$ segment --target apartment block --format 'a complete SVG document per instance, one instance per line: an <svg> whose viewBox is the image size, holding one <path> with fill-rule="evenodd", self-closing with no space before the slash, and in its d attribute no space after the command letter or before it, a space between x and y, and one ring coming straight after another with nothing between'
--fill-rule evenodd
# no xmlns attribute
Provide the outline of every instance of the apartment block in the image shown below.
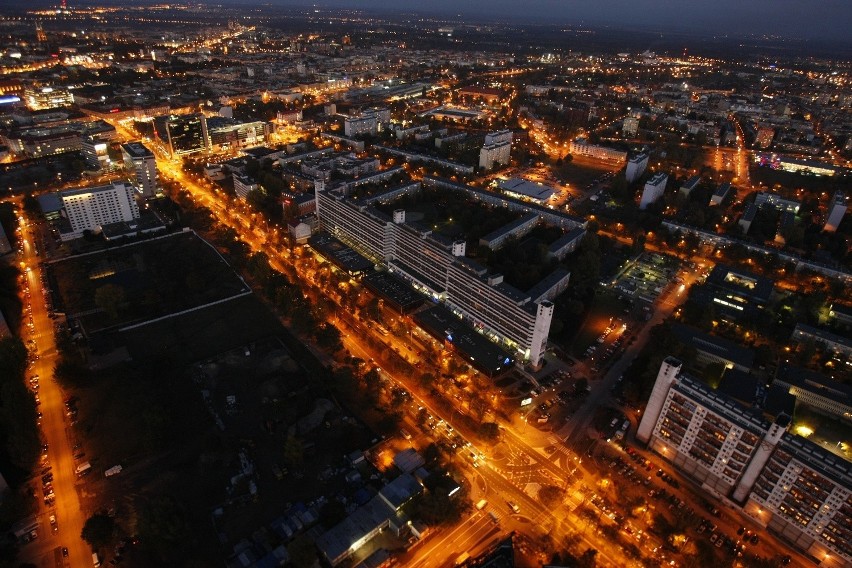
<svg viewBox="0 0 852 568"><path fill-rule="evenodd" d="M103 225L120 222L128 222L139 218L140 214L139 209L134 197L135 189L129 184L116 182L109 185L89 188L75 189L58 192L67 219L71 228L70 232L61 233L61 239L68 240L81 237L86 230L99 231Z"/></svg>
<svg viewBox="0 0 852 568"><path fill-rule="evenodd" d="M822 566L839 567L852 564L852 463L801 437L788 432L791 423L789 415L781 414L769 421L760 408L747 407L682 372L682 362L670 357L663 361L637 432L637 439L672 463L710 494L741 509L758 523L785 541L795 546Z"/></svg>

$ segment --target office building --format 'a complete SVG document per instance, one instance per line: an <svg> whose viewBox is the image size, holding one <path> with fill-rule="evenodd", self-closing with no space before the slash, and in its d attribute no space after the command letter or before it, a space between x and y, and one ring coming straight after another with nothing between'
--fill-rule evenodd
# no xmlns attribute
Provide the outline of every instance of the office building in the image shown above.
<svg viewBox="0 0 852 568"><path fill-rule="evenodd" d="M41 110L74 105L74 98L72 93L66 88L54 87L45 87L41 88L26 89L24 99L29 110Z"/></svg>
<svg viewBox="0 0 852 568"><path fill-rule="evenodd" d="M81 237L86 230L97 232L103 226L111 223L126 222L132 221L140 217L139 209L134 197L135 190L131 185L118 182L108 185L89 188L74 189L58 192L64 211L65 216L70 224L70 232L61 233L61 239L68 240Z"/></svg>
<svg viewBox="0 0 852 568"><path fill-rule="evenodd" d="M261 121L242 122L231 118L219 117L213 117L206 120L207 133L210 151L217 151L250 148L266 143L271 128L268 123Z"/></svg>
<svg viewBox="0 0 852 568"><path fill-rule="evenodd" d="M113 165L108 152L108 143L91 137L86 137L82 139L82 151L86 168L91 171L108 171L112 169Z"/></svg>
<svg viewBox="0 0 852 568"><path fill-rule="evenodd" d="M485 145L481 148L479 162L479 167L488 170L492 169L496 164L503 165L508 165L510 160L511 146L511 142L501 142L496 144Z"/></svg>
<svg viewBox="0 0 852 568"><path fill-rule="evenodd" d="M205 117L201 114L192 114L188 115L171 115L165 119L165 141L171 156L179 156L206 151L209 146L209 142Z"/></svg>
<svg viewBox="0 0 852 568"><path fill-rule="evenodd" d="M154 154L140 142L131 142L122 144L121 149L125 168L144 198L150 198L155 196L157 192L158 178L158 172Z"/></svg>
<svg viewBox="0 0 852 568"><path fill-rule="evenodd" d="M760 409L745 406L681 372L681 362L669 356L662 364L637 432L637 439L696 481L709 494L743 510L756 522L817 561L821 566L840 567L852 564L852 463L789 431L790 417L782 413L772 421L767 420Z"/></svg>
<svg viewBox="0 0 852 568"><path fill-rule="evenodd" d="M846 197L844 192L837 190L833 195L828 207L828 212L825 225L823 230L827 232L835 232L838 228L844 217L847 211Z"/></svg>
<svg viewBox="0 0 852 568"><path fill-rule="evenodd" d="M668 178L667 174L662 172L658 172L648 180L645 185L640 200L639 208L643 210L647 208L647 206L655 202L663 196L666 186Z"/></svg>
<svg viewBox="0 0 852 568"><path fill-rule="evenodd" d="M645 153L640 153L629 160L626 167L625 175L628 183L632 183L640 177L646 170L648 163L648 155Z"/></svg>

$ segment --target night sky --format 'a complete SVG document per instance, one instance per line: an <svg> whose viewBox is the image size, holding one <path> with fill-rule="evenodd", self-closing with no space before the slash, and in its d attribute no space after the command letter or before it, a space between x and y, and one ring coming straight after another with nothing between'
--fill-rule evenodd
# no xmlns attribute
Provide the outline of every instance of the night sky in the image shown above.
<svg viewBox="0 0 852 568"><path fill-rule="evenodd" d="M316 0L309 2L302 0L267 0L269 4L286 5L359 8L381 11L415 10L422 13L457 14L468 17L534 20L555 23L599 25L693 32L709 35L773 34L787 37L852 41L852 0ZM248 0L240 0L244 3L255 3Z"/></svg>

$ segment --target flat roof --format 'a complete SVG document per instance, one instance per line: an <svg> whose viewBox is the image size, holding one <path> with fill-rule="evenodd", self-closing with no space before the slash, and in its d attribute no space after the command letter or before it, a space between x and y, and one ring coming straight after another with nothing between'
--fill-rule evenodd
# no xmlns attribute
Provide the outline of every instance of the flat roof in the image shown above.
<svg viewBox="0 0 852 568"><path fill-rule="evenodd" d="M326 258L342 269L352 274L367 271L373 268L374 264L368 259L357 252L340 241L326 234L318 234L310 237L308 241L309 245Z"/></svg>
<svg viewBox="0 0 852 568"><path fill-rule="evenodd" d="M682 342L690 345L699 350L719 357L746 368L751 368L754 363L755 354L753 350L744 347L732 341L705 333L696 328L680 324L673 324L671 329L673 334Z"/></svg>
<svg viewBox="0 0 852 568"><path fill-rule="evenodd" d="M539 215L535 213L529 213L500 227L480 238L480 242L490 243L490 242L498 239L539 218Z"/></svg>
<svg viewBox="0 0 852 568"><path fill-rule="evenodd" d="M455 315L447 307L436 305L417 313L413 316L416 323L430 334L442 341L449 343L475 367L492 375L509 370L514 360L513 356L475 330Z"/></svg>
<svg viewBox="0 0 852 568"><path fill-rule="evenodd" d="M149 157L153 158L154 156L151 150L150 150L140 142L129 142L121 145L123 151L132 157L137 158L144 158Z"/></svg>
<svg viewBox="0 0 852 568"><path fill-rule="evenodd" d="M767 278L744 270L736 269L730 267L722 264L717 264L708 276L706 282L711 285L735 291L762 302L767 302L771 295L773 288L773 281Z"/></svg>
<svg viewBox="0 0 852 568"><path fill-rule="evenodd" d="M521 178L511 178L501 182L498 185L500 189L527 196L542 201L549 199L555 193L554 189L548 186Z"/></svg>
<svg viewBox="0 0 852 568"><path fill-rule="evenodd" d="M362 282L370 289L391 303L401 312L406 313L420 305L424 301L424 297L403 280L386 272L372 272L363 277Z"/></svg>
<svg viewBox="0 0 852 568"><path fill-rule="evenodd" d="M852 386L833 380L817 372L783 363L776 372L776 381L799 388L846 405L852 405Z"/></svg>

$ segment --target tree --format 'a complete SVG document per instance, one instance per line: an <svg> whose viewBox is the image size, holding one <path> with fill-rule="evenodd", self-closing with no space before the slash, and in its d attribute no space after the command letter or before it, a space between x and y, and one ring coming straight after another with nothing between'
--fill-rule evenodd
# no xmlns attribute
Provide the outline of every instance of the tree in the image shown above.
<svg viewBox="0 0 852 568"><path fill-rule="evenodd" d="M296 437L290 434L284 442L283 453L283 460L289 465L301 465L304 458L304 450L302 442Z"/></svg>
<svg viewBox="0 0 852 568"><path fill-rule="evenodd" d="M560 505L564 497L564 491L562 488L552 485L543 485L538 492L538 498L545 507L552 509Z"/></svg>
<svg viewBox="0 0 852 568"><path fill-rule="evenodd" d="M499 439L500 433L498 424L491 422L483 422L478 429L479 436L488 443L496 443Z"/></svg>
<svg viewBox="0 0 852 568"><path fill-rule="evenodd" d="M103 513L96 513L87 519L81 533L81 538L91 545L93 549L98 549L107 546L112 539L115 528L115 524L113 518Z"/></svg>
<svg viewBox="0 0 852 568"><path fill-rule="evenodd" d="M309 568L315 565L317 560L316 548L313 541L308 536L303 534L297 537L286 547L292 563L296 568Z"/></svg>
<svg viewBox="0 0 852 568"><path fill-rule="evenodd" d="M120 310L123 306L125 302L125 292L122 287L112 284L106 284L96 289L95 294L95 304L101 309L106 312L111 319L117 319Z"/></svg>
<svg viewBox="0 0 852 568"><path fill-rule="evenodd" d="M163 555L174 549L180 543L187 538L190 532L184 507L172 496L160 495L152 498L142 506L139 512L137 526L139 533L143 540L151 543L152 547Z"/></svg>

